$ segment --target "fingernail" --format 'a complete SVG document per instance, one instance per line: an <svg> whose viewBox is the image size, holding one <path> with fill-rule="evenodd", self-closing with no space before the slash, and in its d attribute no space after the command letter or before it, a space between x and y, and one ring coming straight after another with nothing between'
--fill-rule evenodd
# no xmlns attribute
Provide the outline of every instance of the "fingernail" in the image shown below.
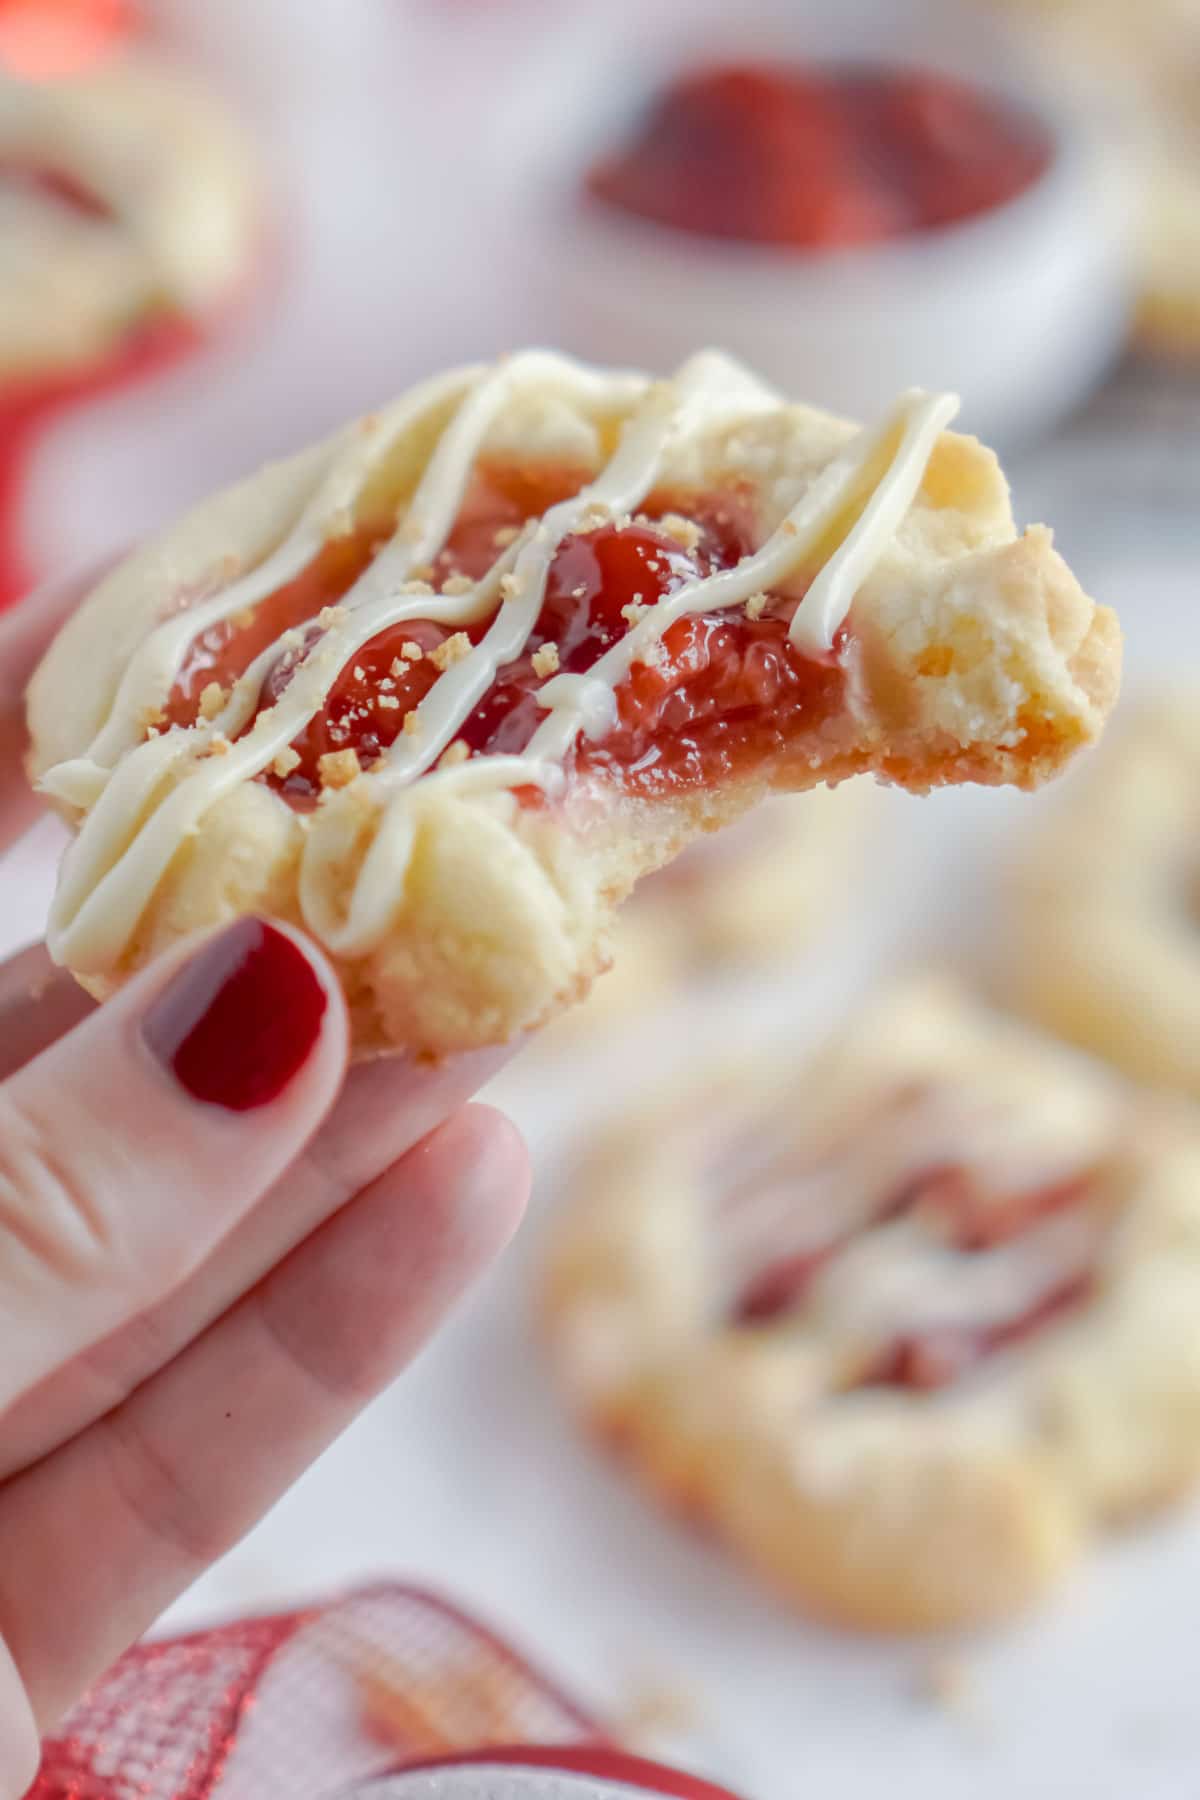
<svg viewBox="0 0 1200 1800"><path fill-rule="evenodd" d="M194 1098L241 1113L275 1100L307 1060L317 1040L328 996L310 963L290 937L260 919L249 917L237 921L199 951L159 995L142 1022L143 1037L151 1052Z"/></svg>

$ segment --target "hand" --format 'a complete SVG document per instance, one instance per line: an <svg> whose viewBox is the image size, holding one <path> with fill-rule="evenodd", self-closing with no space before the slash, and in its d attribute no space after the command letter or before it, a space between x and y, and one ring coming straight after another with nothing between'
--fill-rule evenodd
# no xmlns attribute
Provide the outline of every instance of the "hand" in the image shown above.
<svg viewBox="0 0 1200 1800"><path fill-rule="evenodd" d="M166 957L99 1008L36 947L0 966L0 1800L18 1800L36 1771L38 1733L211 1562L233 1544L414 1353L515 1228L528 1186L524 1151L512 1126L487 1108L463 1105L502 1058L476 1054L432 1070L384 1060L347 1071L348 1026L337 980L320 952L298 932L248 919ZM32 806L21 771L23 687L43 646L79 589L39 595L0 623L0 847L30 819Z"/></svg>

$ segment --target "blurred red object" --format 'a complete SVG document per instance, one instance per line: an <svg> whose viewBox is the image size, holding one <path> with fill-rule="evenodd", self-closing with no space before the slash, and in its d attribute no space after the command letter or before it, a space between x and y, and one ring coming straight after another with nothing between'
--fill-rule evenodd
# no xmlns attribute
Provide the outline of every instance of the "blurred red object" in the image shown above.
<svg viewBox="0 0 1200 1800"><path fill-rule="evenodd" d="M330 1602L285 1614L241 1620L187 1636L136 1645L99 1681L44 1747L43 1766L28 1800L206 1800L220 1782L223 1794L312 1800L393 1769L501 1744L612 1746L596 1721L487 1628L439 1597L405 1586L380 1584Z"/></svg>
<svg viewBox="0 0 1200 1800"><path fill-rule="evenodd" d="M1048 165L1052 147L1038 124L994 95L935 72L848 64L843 67L724 65L686 73L653 97L631 140L591 170L586 184L593 197L628 213L699 235L797 249L829 248L869 243L959 222L1011 200L1034 183Z"/></svg>
<svg viewBox="0 0 1200 1800"><path fill-rule="evenodd" d="M0 0L0 67L27 79L46 79L70 75L94 63L117 46L137 25L136 11L129 0Z"/></svg>
<svg viewBox="0 0 1200 1800"><path fill-rule="evenodd" d="M494 1791L488 1776L523 1771L530 1777L529 1796L542 1795L544 1800L565 1800L578 1778L581 1800L619 1800L632 1794L656 1795L661 1800L738 1800L727 1790L698 1777L607 1747L525 1747L488 1750L411 1767L382 1782L368 1785L363 1800L419 1800L432 1800L485 1800Z"/></svg>

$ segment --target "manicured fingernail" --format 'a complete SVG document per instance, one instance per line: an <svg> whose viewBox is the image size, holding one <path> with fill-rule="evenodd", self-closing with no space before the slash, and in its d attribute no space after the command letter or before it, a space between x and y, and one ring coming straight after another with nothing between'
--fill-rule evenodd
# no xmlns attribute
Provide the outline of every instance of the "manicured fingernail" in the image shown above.
<svg viewBox="0 0 1200 1800"><path fill-rule="evenodd" d="M292 939L265 921L250 917L237 921L199 951L159 995L143 1021L143 1036L150 1050L194 1098L240 1112L266 1104L277 1097L306 1062L319 1035L328 997L312 966Z"/></svg>

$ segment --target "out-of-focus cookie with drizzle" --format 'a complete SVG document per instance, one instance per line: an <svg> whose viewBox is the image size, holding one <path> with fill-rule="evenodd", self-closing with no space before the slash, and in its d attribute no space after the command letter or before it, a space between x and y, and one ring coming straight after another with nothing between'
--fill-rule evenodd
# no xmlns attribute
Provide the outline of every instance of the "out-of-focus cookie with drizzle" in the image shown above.
<svg viewBox="0 0 1200 1800"><path fill-rule="evenodd" d="M807 1610L866 1629L909 1630L981 1624L1016 1612L1043 1596L1069 1569L1095 1530L1170 1500L1200 1475L1200 1135L1191 1116L1162 1111L1094 1064L980 1007L951 985L921 978L874 1001L813 1058L794 1059L785 1051L670 1094L615 1124L578 1171L569 1205L554 1223L541 1296L550 1349L572 1404L672 1509L705 1522L783 1596Z"/></svg>
<svg viewBox="0 0 1200 1800"><path fill-rule="evenodd" d="M954 399L912 391L868 430L784 399L722 354L701 352L666 381L533 351L428 380L380 413L205 504L109 574L62 633L30 685L31 773L78 833L64 860L47 936L54 955L101 995L177 937L255 908L299 922L329 949L343 978L360 1053L396 1047L436 1054L511 1038L581 997L606 959L613 911L637 879L769 794L868 772L920 792L950 781L1037 785L1098 734L1117 690L1120 637L1114 616L1086 596L1040 526L1018 536L997 460L974 440L946 433Z"/></svg>
<svg viewBox="0 0 1200 1800"><path fill-rule="evenodd" d="M85 70L51 80L24 80L0 67L0 392L93 369L125 349L136 334L173 319L200 325L244 284L261 243L261 194L257 164L241 131L219 101L187 75L141 50L119 49Z"/></svg>

